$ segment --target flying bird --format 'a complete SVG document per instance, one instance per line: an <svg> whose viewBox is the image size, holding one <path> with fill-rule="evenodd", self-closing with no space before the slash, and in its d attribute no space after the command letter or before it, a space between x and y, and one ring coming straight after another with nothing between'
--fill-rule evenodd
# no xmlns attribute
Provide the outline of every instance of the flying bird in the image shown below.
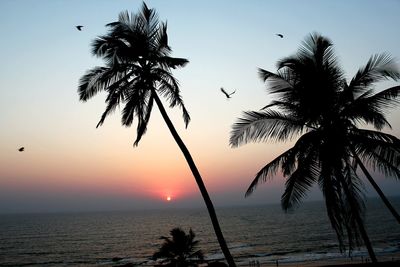
<svg viewBox="0 0 400 267"><path fill-rule="evenodd" d="M79 25L75 27L80 31L82 30L83 26L82 25Z"/></svg>
<svg viewBox="0 0 400 267"><path fill-rule="evenodd" d="M221 90L225 95L228 99L232 97L230 96L233 95L236 91L236 90L231 93L227 93L224 89L225 88L221 87Z"/></svg>
<svg viewBox="0 0 400 267"><path fill-rule="evenodd" d="M276 34L278 37L283 38L283 35L281 34Z"/></svg>
<svg viewBox="0 0 400 267"><path fill-rule="evenodd" d="M19 152L23 152L24 151L24 147L20 147L18 150Z"/></svg>

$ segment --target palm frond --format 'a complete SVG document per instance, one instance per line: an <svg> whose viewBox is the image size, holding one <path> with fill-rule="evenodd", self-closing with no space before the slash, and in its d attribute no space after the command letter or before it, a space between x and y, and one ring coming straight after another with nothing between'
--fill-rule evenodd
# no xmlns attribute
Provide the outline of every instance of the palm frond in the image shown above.
<svg viewBox="0 0 400 267"><path fill-rule="evenodd" d="M400 100L398 98L400 94L400 86L395 86L390 88L386 89L374 94L372 89L368 90L353 101L349 104L350 108L354 105L355 106L359 105L363 108L367 108L375 110L382 112L386 108L391 108L395 107L400 104Z"/></svg>
<svg viewBox="0 0 400 267"><path fill-rule="evenodd" d="M327 210L327 214L332 227L336 234L337 238L339 242L339 247L340 251L345 250L344 237L344 232L346 229L344 210L344 208L341 191L337 190L337 186L333 187L329 185L336 184L336 181L330 177L327 180L325 176L324 183L324 187L323 191L325 200L325 205Z"/></svg>
<svg viewBox="0 0 400 267"><path fill-rule="evenodd" d="M160 52L160 54L164 56L168 56L171 51L172 51L168 44L167 25L167 23L161 23L156 37L155 46L157 46L155 49L155 50Z"/></svg>
<svg viewBox="0 0 400 267"><path fill-rule="evenodd" d="M360 68L349 84L349 88L355 93L357 93L367 88L373 84L382 80L390 78L397 81L400 77L400 72L393 59L390 55L386 53L382 53L371 56L366 65Z"/></svg>
<svg viewBox="0 0 400 267"><path fill-rule="evenodd" d="M319 175L319 171L318 162L315 161L313 153L312 153L305 158L305 159L298 163L298 167L287 179L285 186L285 190L281 198L281 202L282 208L286 211L292 209L298 205L304 197L315 182L316 182Z"/></svg>
<svg viewBox="0 0 400 267"><path fill-rule="evenodd" d="M283 163L284 161L288 166L291 162L292 167L296 164L294 160L290 162L290 163L286 162L290 155L294 152L293 149L289 149L277 157L269 163L262 168L256 175L252 182L248 188L245 194L245 198L246 197L250 196L257 187L259 183L264 182L265 182L269 179L271 179L271 176L275 175L278 170L278 169Z"/></svg>
<svg viewBox="0 0 400 267"><path fill-rule="evenodd" d="M339 247L342 252L345 249L344 240L344 232L346 229L346 215L344 214L345 208L344 198L339 181L333 173L333 169L332 162L326 162L322 161L321 164L321 175L319 179L319 186L324 196L327 213L328 217L330 221L331 225L335 232L339 242Z"/></svg>
<svg viewBox="0 0 400 267"><path fill-rule="evenodd" d="M102 58L107 59L114 62L119 62L124 55L128 55L131 51L130 46L125 39L121 38L122 37L116 38L113 36L103 35L105 36L100 36L95 39L92 43L92 54L98 57Z"/></svg>
<svg viewBox="0 0 400 267"><path fill-rule="evenodd" d="M354 207L358 209L357 210L360 214L362 218L364 216L362 215L365 211L365 195L364 193L365 189L363 185L363 183L357 174L350 161L346 161L346 165L345 163L343 170L340 172L342 176L344 174L345 181L347 184L348 189L349 189L352 196L356 202ZM338 175L340 174L335 174Z"/></svg>
<svg viewBox="0 0 400 267"><path fill-rule="evenodd" d="M291 91L293 88L295 82L295 78L291 76L291 72L290 72L286 70L278 70L277 74L268 71L260 68L258 70L260 78L265 82L268 81L269 88L268 86L267 90L272 94L276 94L279 96L286 93Z"/></svg>
<svg viewBox="0 0 400 267"><path fill-rule="evenodd" d="M395 107L400 104L400 100L398 99L400 95L400 86L396 86L389 88L382 91L370 97L367 98L370 102L383 108L391 108Z"/></svg>
<svg viewBox="0 0 400 267"><path fill-rule="evenodd" d="M148 101L147 105L146 105L142 108L143 112L143 116L138 116L139 120L138 122L137 133L137 137L134 143L134 146L138 146L138 144L144 134L146 133L147 129L147 125L150 119L150 117L153 105L154 100L152 95L150 95Z"/></svg>
<svg viewBox="0 0 400 267"><path fill-rule="evenodd" d="M385 109L394 107L400 104L400 102L398 98L400 93L400 86L396 86L387 89L373 95L372 89L367 91L357 98L346 105L342 112L342 116L347 117L355 121L362 121L368 124L372 124L376 129L380 130L385 126L391 128L390 123L386 120L385 113Z"/></svg>
<svg viewBox="0 0 400 267"><path fill-rule="evenodd" d="M117 65L119 66L107 67L96 67L90 70L84 75L79 79L78 93L81 101L85 102L96 94L101 91L113 92L117 87L122 86L128 82L135 70L134 68L128 71L126 70L124 65Z"/></svg>
<svg viewBox="0 0 400 267"><path fill-rule="evenodd" d="M129 82L130 75L126 75L126 76L118 80L112 84L108 86L105 90L106 90L108 94L106 100L107 106L101 117L101 118L96 127L97 128L103 124L107 116L117 108L120 104L120 103L124 101L125 99L126 92L128 92L130 87L134 86L137 80L137 78L135 78L130 81Z"/></svg>
<svg viewBox="0 0 400 267"><path fill-rule="evenodd" d="M312 131L300 137L293 148L297 151L288 156L295 156L297 167L295 171L291 173L292 169L287 170L285 166L286 162L285 161L282 165L283 174L288 177L285 184L285 190L281 198L281 204L283 209L287 211L297 206L301 201L313 184L317 181L320 174L319 157L319 153L320 133L317 131ZM294 159L289 158L289 162Z"/></svg>
<svg viewBox="0 0 400 267"><path fill-rule="evenodd" d="M159 68L153 70L155 75L158 79L159 85L158 89L169 101L171 109L176 106L180 107L182 110L182 114L186 128L190 121L190 116L184 105L182 98L180 94L179 85L178 81L174 78L170 72Z"/></svg>
<svg viewBox="0 0 400 267"><path fill-rule="evenodd" d="M343 73L339 67L338 60L334 52L332 43L328 38L314 32L307 37L300 47L296 55L281 59L277 64L278 69L288 68L291 75L296 81L301 83L309 76L311 77L316 75L321 78L320 80L332 85L332 89L335 90L339 81L343 80ZM310 80L318 81L318 79L311 79Z"/></svg>
<svg viewBox="0 0 400 267"><path fill-rule="evenodd" d="M355 128L351 129L351 135L349 135L354 137L353 141L357 140L357 138L368 138L372 140L370 141L380 141L396 148L400 145L400 141L396 136L386 133L378 131L366 129L359 129L361 128L353 129Z"/></svg>
<svg viewBox="0 0 400 267"><path fill-rule="evenodd" d="M130 14L129 13L126 9L125 11L120 12L118 16L118 23L121 25L128 25L132 23ZM106 25L113 25L110 23L108 24ZM134 17L134 16L135 15L131 16Z"/></svg>
<svg viewBox="0 0 400 267"><path fill-rule="evenodd" d="M343 73L339 66L338 61L333 50L330 40L318 34L312 34L303 44L296 55L287 57L278 61L278 76L281 80L272 81L269 90L272 93L278 93L278 100L296 104L298 107L298 117L308 118L309 124L318 124L321 119L322 114L329 113L334 110L335 100L340 89L343 84ZM286 84L282 81L286 80Z"/></svg>
<svg viewBox="0 0 400 267"><path fill-rule="evenodd" d="M382 155L375 152L373 152L369 155L373 156L371 158L370 164L373 168L374 170L378 170L386 176L389 177L393 177L399 180L400 180L400 165L399 160L400 162L400 157L396 156L395 160L391 160L386 157L382 156ZM395 161L395 163L392 162ZM388 157L391 158L393 157Z"/></svg>
<svg viewBox="0 0 400 267"><path fill-rule="evenodd" d="M230 146L236 147L244 143L247 143L251 141L255 142L264 141L268 139L274 139L278 141L289 140L303 132L304 128L303 123L295 118L285 115L277 111L269 110L264 110L259 112L252 111L244 112L241 118L240 118L233 124L230 139Z"/></svg>
<svg viewBox="0 0 400 267"><path fill-rule="evenodd" d="M273 78L280 79L279 75L276 74L272 72L265 70L261 68L258 68L258 72L259 76L264 82L273 77Z"/></svg>
<svg viewBox="0 0 400 267"><path fill-rule="evenodd" d="M126 96L125 105L122 111L122 115L121 120L122 124L128 127L132 124L135 116L136 116L138 120L137 129L137 136L133 146L137 146L142 137L142 135L146 132L147 126L150 116L153 103L153 99L151 96L151 91L145 90L139 87L141 86L136 84L135 87L137 88L129 90L131 91ZM131 85L131 88L134 88L134 85Z"/></svg>
<svg viewBox="0 0 400 267"><path fill-rule="evenodd" d="M360 179L357 175L351 164L347 161L342 172L335 174L342 177L340 179L345 185L343 190L349 192L344 194L343 209L344 219L344 224L346 228L350 252L354 247L354 245L360 245L361 236L360 231L360 226L357 221L357 217L362 219L364 216L365 208L364 199L365 197L363 191L364 190L363 185Z"/></svg>
<svg viewBox="0 0 400 267"><path fill-rule="evenodd" d="M386 176L395 177L400 180L400 140L393 136L383 133L366 130L357 131L365 134L357 134L351 137L351 141L355 148L355 153L374 170L379 170L382 174L383 172Z"/></svg>
<svg viewBox="0 0 400 267"><path fill-rule="evenodd" d="M275 108L281 111L282 111L282 113L294 116L299 116L300 113L301 115L301 108L296 103L277 100L272 100L271 103L260 109L263 110L267 110L265 109ZM300 118L297 120L305 120Z"/></svg>
<svg viewBox="0 0 400 267"><path fill-rule="evenodd" d="M331 53L330 50L332 46L332 42L326 37L322 36L318 33L312 33L303 41L298 54L300 59L308 58L313 59L315 64L323 65L323 62L326 56L326 55Z"/></svg>
<svg viewBox="0 0 400 267"><path fill-rule="evenodd" d="M296 142L294 146L277 157L269 163L262 168L256 175L246 192L245 197L248 197L255 190L259 183L268 181L270 179L277 173L278 169L281 169L285 177L291 175L295 169L298 161L303 161L307 158L312 158L310 156L313 152L315 145L319 143L320 133L315 131L311 131L301 136ZM315 166L310 170L315 176Z"/></svg>
<svg viewBox="0 0 400 267"><path fill-rule="evenodd" d="M190 62L186 59L182 58L175 58L171 57L163 56L161 57L157 57L157 62L165 68L171 68L175 69L178 68L183 67Z"/></svg>
<svg viewBox="0 0 400 267"><path fill-rule="evenodd" d="M143 3L141 11L137 13L138 19L140 19L146 27L146 31L148 35L148 36L152 36L157 33L159 23L158 14L154 11L156 10L148 8L145 3Z"/></svg>
<svg viewBox="0 0 400 267"><path fill-rule="evenodd" d="M125 105L122 111L121 124L127 127L131 126L135 116L137 116L136 112L143 106L141 104L143 100L139 98L144 94L140 92L140 89L137 90L134 90L128 93L127 93Z"/></svg>
<svg viewBox="0 0 400 267"><path fill-rule="evenodd" d="M107 106L105 110L102 115L100 120L96 126L96 128L97 128L103 124L106 118L111 112L115 111L116 107L118 107L121 101L123 101L123 93L122 95L123 90L115 90L115 91L109 94L107 98Z"/></svg>
<svg viewBox="0 0 400 267"><path fill-rule="evenodd" d="M369 151L373 151L386 158L394 164L397 164L390 159L393 159L400 156L400 140L395 136L377 131L362 129L353 129L349 135L349 141L354 145L359 145L358 149L361 151L355 151L358 153L363 153L362 150ZM364 156L367 158L367 155Z"/></svg>
<svg viewBox="0 0 400 267"><path fill-rule="evenodd" d="M78 88L79 99L85 102L99 92L103 90L107 86L107 82L103 82L101 81L107 78L111 80L114 75L114 72L108 68L104 67L96 67L87 71L85 75L80 78Z"/></svg>

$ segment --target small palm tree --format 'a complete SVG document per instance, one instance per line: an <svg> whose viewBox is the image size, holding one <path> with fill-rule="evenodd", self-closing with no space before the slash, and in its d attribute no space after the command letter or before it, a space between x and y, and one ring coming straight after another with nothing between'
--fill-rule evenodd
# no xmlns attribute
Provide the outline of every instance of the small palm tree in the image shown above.
<svg viewBox="0 0 400 267"><path fill-rule="evenodd" d="M219 225L215 210L201 176L187 148L178 134L167 113L159 96L165 96L171 108L177 106L182 109L184 122L188 125L190 118L181 97L178 82L172 74L170 70L185 66L189 60L182 58L175 58L170 56L172 50L168 44L167 25L159 22L156 12L148 8L144 2L140 13L129 15L128 11L120 13L118 21L105 25L110 29L108 33L95 39L92 44L92 54L105 60L105 66L95 67L87 72L80 80L78 91L81 101L85 102L101 91L108 93L106 100L107 106L96 127L102 126L106 117L118 107L124 105L122 112L122 124L127 127L132 125L134 118L137 117L137 136L133 145L137 146L142 137L146 132L154 103L156 104L175 141L181 150L192 172L206 205L218 240L222 251L230 266L235 266Z"/></svg>
<svg viewBox="0 0 400 267"><path fill-rule="evenodd" d="M162 259L164 263L166 263L170 266L182 267L191 266L196 266L200 262L204 260L204 256L201 250L198 250L197 248L199 241L195 240L195 235L191 228L189 231L189 234L187 234L180 228L175 228L170 231L171 238L163 236L159 238L165 241L160 248L153 256L154 260Z"/></svg>
<svg viewBox="0 0 400 267"><path fill-rule="evenodd" d="M365 229L363 220L364 210L364 200L362 183L356 171L360 167L395 217L399 218L397 213L367 171L366 165L387 175L400 178L400 141L396 137L380 131L386 126L391 127L385 116L384 110L399 103L400 85L376 93L371 86L384 79L400 79L400 73L393 61L387 54L373 56L364 67L360 69L350 83L345 82L343 71L339 66L330 40L318 34L312 34L305 41L297 54L278 61L278 72L273 73L262 69L258 70L262 79L270 82L269 92L278 97L260 111L247 112L234 124L229 143L235 147L251 141L263 141L270 139L277 141L291 140L298 137L293 147L278 156L259 171L246 192L246 196L250 195L260 182L268 181L279 169L287 179L281 201L283 209L286 211L298 205L312 185L317 183L323 192L327 211L331 224L338 237L340 249L344 249L343 237L347 234L350 251L354 244L359 244L359 236L363 239L373 262L377 261ZM372 126L373 130L359 128L362 123Z"/></svg>

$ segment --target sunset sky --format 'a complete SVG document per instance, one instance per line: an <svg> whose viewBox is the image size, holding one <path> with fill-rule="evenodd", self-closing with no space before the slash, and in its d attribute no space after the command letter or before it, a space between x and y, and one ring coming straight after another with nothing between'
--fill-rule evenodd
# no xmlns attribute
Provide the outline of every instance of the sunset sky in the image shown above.
<svg viewBox="0 0 400 267"><path fill-rule="evenodd" d="M78 79L89 69L103 63L90 54L90 43L95 37L106 32L105 24L117 20L118 13L125 10L137 12L143 1L79 0L0 0L0 7L0 96L0 212L22 212L105 209L157 208L203 206L202 201L193 177L180 151L155 107L147 132L138 147L131 146L136 136L136 128L121 127L119 111L110 116L100 128L95 127L105 107L105 95L101 94L86 103L79 102L77 91ZM190 150L216 206L279 202L285 180L278 176L272 181L259 187L251 197L244 199L244 192L258 170L281 152L289 147L291 143L264 143L250 144L234 149L228 146L230 127L244 110L258 110L271 100L257 74L258 67L274 71L277 60L295 53L303 39L312 32L318 32L332 40L338 56L349 80L374 53L387 52L400 61L400 16L400 1L355 1L274 1L254 0L250 1L212 0L195 1L155 0L146 2L150 8L155 8L161 20L168 22L169 43L173 50L172 56L188 58L190 62L185 68L173 71L181 85L182 98L193 119L186 130L179 109L168 111L179 133ZM400 189L400 182L376 176L377 181L387 195L396 195ZM400 107L388 116L393 128L387 131L400 138ZM222 85L228 91L237 91L228 101L219 90ZM307 200L319 199L322 195L315 189ZM377 89L394 85L390 82L379 85ZM376 196L367 185L368 196ZM75 25L85 25L81 32L76 29ZM16 150L21 146L25 147L24 153ZM276 37L276 33L284 34L284 38Z"/></svg>

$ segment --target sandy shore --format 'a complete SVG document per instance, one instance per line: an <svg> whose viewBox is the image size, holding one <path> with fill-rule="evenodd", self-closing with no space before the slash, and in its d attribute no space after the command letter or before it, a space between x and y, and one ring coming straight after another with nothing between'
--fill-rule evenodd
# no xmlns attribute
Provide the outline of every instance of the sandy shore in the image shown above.
<svg viewBox="0 0 400 267"><path fill-rule="evenodd" d="M367 263L363 263L359 262L358 263L352 262L347 261L345 262L338 260L333 260L329 262L318 262L320 261L311 262L295 263L279 264L278 266L282 267L286 266L295 267L293 266L300 267L350 267L355 266L353 267L372 266L395 267L396 267L400 266L400 260L390 261L379 261L378 264ZM265 265L273 267L272 266L276 267L278 265L275 264L271 265Z"/></svg>
<svg viewBox="0 0 400 267"><path fill-rule="evenodd" d="M372 264L369 259L361 258L352 258L354 259L346 258L338 258L326 260L318 260L299 262L281 262L261 263L258 265L248 265L246 266L257 267L304 267L337 267L341 266L345 267L358 266L373 266L396 267L400 266L400 253L395 254L391 253L389 254L376 256L378 257L378 265Z"/></svg>
<svg viewBox="0 0 400 267"><path fill-rule="evenodd" d="M313 261L297 263L278 263L278 266L276 263L272 264L265 265L261 265L259 266L273 267L271 266L277 267L275 266L283 267L287 266L288 267L303 267L301 266L308 267L335 267L344 266L342 267L361 266L400 266L400 261L399 259L381 260L377 260L379 261L378 265L375 265L370 262L353 261L349 260L337 259L331 259L333 260L325 261Z"/></svg>
<svg viewBox="0 0 400 267"><path fill-rule="evenodd" d="M248 262L243 261L239 262L236 262L237 266L246 267L353 267L372 266L395 267L400 267L400 252L398 253L390 253L382 255L377 256L378 260L378 264L372 264L369 258L353 257L352 259L347 257L339 258L334 258L319 260L314 260L294 262L277 261L259 262L250 258ZM214 261L204 262L199 265L201 267L227 267L226 263L217 260L217 262ZM129 263L121 265L114 265L117 267L128 267L139 266L132 263ZM163 267L168 265L155 265L147 263L140 266L148 267L152 266ZM217 263L216 265L212 265L212 263Z"/></svg>

